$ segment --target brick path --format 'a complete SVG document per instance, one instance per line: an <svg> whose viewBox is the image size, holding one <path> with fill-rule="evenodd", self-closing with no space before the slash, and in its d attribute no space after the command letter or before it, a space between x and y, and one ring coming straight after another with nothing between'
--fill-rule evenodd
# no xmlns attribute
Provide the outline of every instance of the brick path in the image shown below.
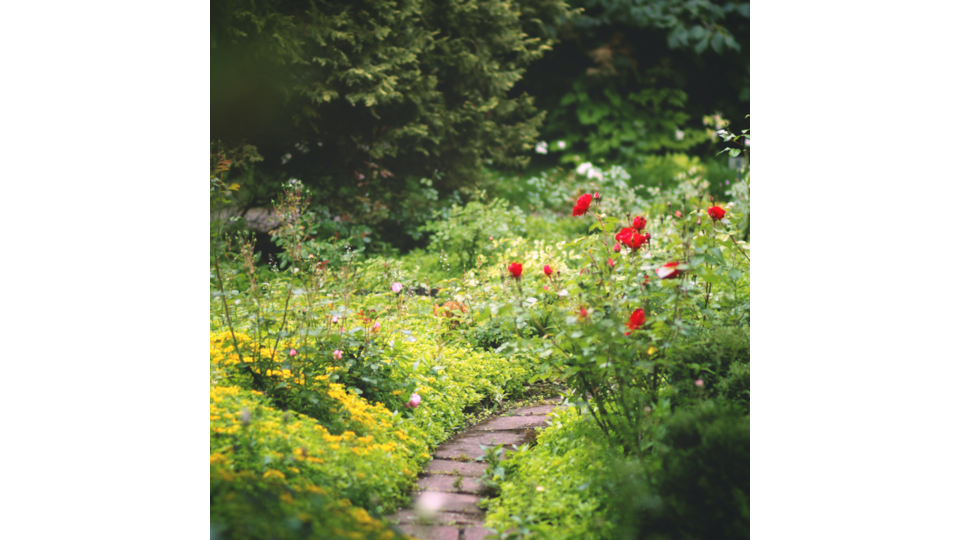
<svg viewBox="0 0 960 540"><path fill-rule="evenodd" d="M402 510L386 519L397 524L404 532L421 540L481 540L494 531L483 528L484 514L477 505L481 498L480 492L482 487L478 480L488 464L474 460L485 455L479 445L489 446L503 443L506 453L513 451L509 446L532 442L536 437L536 429L546 427L547 414L558 405L560 398L553 398L544 405L524 407L502 416L491 418L475 425L438 446L432 460L427 466L418 482L419 490L412 500L413 509Z"/></svg>

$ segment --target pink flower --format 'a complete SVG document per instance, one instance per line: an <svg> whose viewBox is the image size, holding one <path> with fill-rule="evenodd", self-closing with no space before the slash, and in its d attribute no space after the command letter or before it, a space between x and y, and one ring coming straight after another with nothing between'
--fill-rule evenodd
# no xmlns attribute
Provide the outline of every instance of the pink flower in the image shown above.
<svg viewBox="0 0 960 540"><path fill-rule="evenodd" d="M620 243L615 243L615 245L613 249L615 253L616 251L618 254L621 250L621 247Z"/></svg>
<svg viewBox="0 0 960 540"><path fill-rule="evenodd" d="M679 210L675 212L675 217L677 218L681 218L682 216L681 212Z"/></svg>
<svg viewBox="0 0 960 540"><path fill-rule="evenodd" d="M704 385L704 383L702 379L698 379L693 383L698 387L703 387Z"/></svg>
<svg viewBox="0 0 960 540"><path fill-rule="evenodd" d="M372 329L374 332L379 330L381 326L379 322L375 322Z"/></svg>
<svg viewBox="0 0 960 540"><path fill-rule="evenodd" d="M550 276L553 272L552 268L548 265L545 265L544 267L544 271L545 275Z"/></svg>
<svg viewBox="0 0 960 540"><path fill-rule="evenodd" d="M544 285L544 290L547 291L549 290L549 287L546 285Z"/></svg>
<svg viewBox="0 0 960 540"><path fill-rule="evenodd" d="M333 316L332 318L332 322L333 324L337 324L339 321L339 320L338 316Z"/></svg>
<svg viewBox="0 0 960 540"><path fill-rule="evenodd" d="M614 268L614 262L612 258L608 258L607 264L612 268L613 266Z"/></svg>
<svg viewBox="0 0 960 540"><path fill-rule="evenodd" d="M405 405L406 408L415 408L420 404L421 398L417 393L413 393L410 398L410 399Z"/></svg>
<svg viewBox="0 0 960 540"><path fill-rule="evenodd" d="M342 351L340 350L335 350L333 353L333 357L338 360L340 360L342 357Z"/></svg>
<svg viewBox="0 0 960 540"><path fill-rule="evenodd" d="M394 282L392 286L392 291L395 293L399 293L402 289L402 285L398 282Z"/></svg>
<svg viewBox="0 0 960 540"><path fill-rule="evenodd" d="M292 349L289 351L289 355L292 357L297 355L297 353L296 349Z"/></svg>

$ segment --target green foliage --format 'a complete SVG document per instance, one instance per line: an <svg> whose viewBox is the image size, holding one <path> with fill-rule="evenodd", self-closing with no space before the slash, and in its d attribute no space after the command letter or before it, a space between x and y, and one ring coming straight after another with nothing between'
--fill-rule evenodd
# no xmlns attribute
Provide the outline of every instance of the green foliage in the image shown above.
<svg viewBox="0 0 960 540"><path fill-rule="evenodd" d="M456 256L461 270L468 270L489 259L495 248L495 241L522 232L524 217L518 208L510 209L504 200L496 198L487 203L473 201L462 207L455 204L450 208L436 215L434 219L423 226L420 230L432 232L429 249L434 252L442 251Z"/></svg>
<svg viewBox="0 0 960 540"><path fill-rule="evenodd" d="M561 124L567 134L564 139L572 148L583 149L590 159L604 159L616 163L640 163L643 157L662 150L673 151L686 150L709 139L707 130L689 128L690 115L685 111L687 96L682 90L666 87L643 87L632 89L623 84L613 83L593 76L575 81L572 90L560 99L560 108L551 112L552 128L557 130ZM579 156L568 153L562 161L575 161ZM681 137L678 131L685 131Z"/></svg>
<svg viewBox="0 0 960 540"><path fill-rule="evenodd" d="M657 28L669 30L667 42L671 49L692 47L697 53L702 53L709 45L716 53L722 53L726 49L741 51L740 45L730 30L722 24L728 16L734 14L749 18L749 2L727 2L723 4L706 0L683 1L658 0L639 2L616 0L584 0L579 3L587 10L586 15L576 22L578 26L589 27L607 24L621 24L639 28Z"/></svg>
<svg viewBox="0 0 960 540"><path fill-rule="evenodd" d="M485 161L507 168L523 166L543 118L527 95L510 92L529 64L549 49L553 40L545 24L570 13L561 0L526 0L512 4L489 0L450 2L442 0L366 0L359 2L284 3L277 0L218 0L211 5L212 132L215 137L252 144L266 157L260 169L264 179L297 177L315 189L321 201L338 201L337 212L346 220L378 227L388 236L422 220L431 208L420 204L474 183ZM434 184L419 190L423 177Z"/></svg>
<svg viewBox="0 0 960 540"><path fill-rule="evenodd" d="M316 493L309 493L293 498L289 487L260 481L250 476L245 476L229 482L215 477L211 477L211 540L259 540L266 538L281 540L385 540L402 537L380 521L371 519L362 509L350 506L348 500L336 499Z"/></svg>
<svg viewBox="0 0 960 540"><path fill-rule="evenodd" d="M491 500L488 509L486 526L497 529L503 537L560 540L596 540L609 538L615 528L605 511L608 485L612 480L610 463L616 462L622 452L612 447L589 416L581 414L575 407L555 409L551 416L551 426L539 434L536 446L524 448L512 454L506 462L506 479L498 484L503 492L500 498Z"/></svg>
<svg viewBox="0 0 960 540"><path fill-rule="evenodd" d="M670 376L671 383L677 390L682 400L699 400L703 395L722 397L749 407L749 383L750 337L749 327L717 327L700 330L694 335L678 343L673 350L673 364ZM700 379L703 383L702 387L695 386L694 381Z"/></svg>
<svg viewBox="0 0 960 540"><path fill-rule="evenodd" d="M679 412L665 424L662 466L652 473L626 476L611 498L619 508L613 511L621 523L621 537L647 540L700 539L740 539L749 537L749 487L750 483L749 420L735 409L708 402L692 410Z"/></svg>

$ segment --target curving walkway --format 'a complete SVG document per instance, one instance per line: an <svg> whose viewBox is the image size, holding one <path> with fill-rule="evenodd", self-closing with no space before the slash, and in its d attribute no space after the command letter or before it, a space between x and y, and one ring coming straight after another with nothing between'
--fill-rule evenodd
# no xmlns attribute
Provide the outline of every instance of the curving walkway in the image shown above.
<svg viewBox="0 0 960 540"><path fill-rule="evenodd" d="M477 424L439 445L418 482L419 490L412 500L413 509L402 510L385 519L398 525L404 532L421 540L481 540L494 531L483 528L484 514L476 504L482 499L480 478L488 464L474 460L485 455L479 445L489 446L503 443L506 453L512 452L512 445L520 446L536 439L536 429L546 427L547 414L559 404L560 398L553 398L540 405L523 407L501 416L491 418Z"/></svg>

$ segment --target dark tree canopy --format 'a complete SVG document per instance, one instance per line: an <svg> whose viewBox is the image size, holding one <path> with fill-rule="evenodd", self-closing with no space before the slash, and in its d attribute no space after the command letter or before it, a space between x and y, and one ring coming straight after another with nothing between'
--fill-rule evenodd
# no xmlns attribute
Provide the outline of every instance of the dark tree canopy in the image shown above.
<svg viewBox="0 0 960 540"><path fill-rule="evenodd" d="M318 193L321 204L336 208L346 219L393 229L423 211L431 200L474 185L485 163L506 169L524 166L544 117L527 94L511 92L529 64L551 47L553 24L570 13L561 0L488 1L417 0L303 1L253 0L214 0L211 5L211 139L227 147L253 144L264 159L240 194L251 205L264 203L280 182L296 177Z"/></svg>

